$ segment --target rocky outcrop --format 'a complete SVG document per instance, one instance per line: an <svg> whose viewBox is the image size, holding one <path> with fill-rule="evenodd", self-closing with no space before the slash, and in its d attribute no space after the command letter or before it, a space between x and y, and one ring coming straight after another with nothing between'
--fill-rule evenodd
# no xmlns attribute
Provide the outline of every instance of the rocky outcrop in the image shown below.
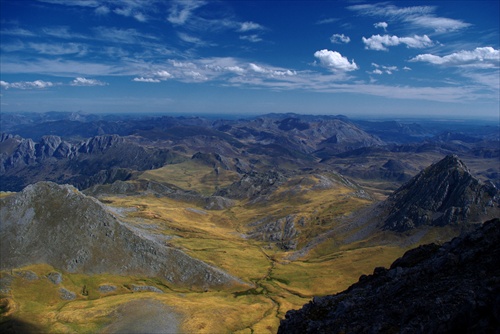
<svg viewBox="0 0 500 334"><path fill-rule="evenodd" d="M462 161L455 155L448 155L444 159L422 171L408 182L393 193L384 204L390 211L384 222L384 228L396 231L405 231L423 225L433 225L438 226L476 222L486 219L500 216L500 198L498 189L491 182L483 183L474 177Z"/></svg>
<svg viewBox="0 0 500 334"><path fill-rule="evenodd" d="M292 250L297 248L297 237L299 232L296 228L295 224L304 225L304 219L302 218L298 219L295 215L289 215L282 218L276 219L268 218L254 222L248 225L253 229L247 235L248 237L259 240L276 244L280 248L284 250Z"/></svg>
<svg viewBox="0 0 500 334"><path fill-rule="evenodd" d="M270 194L286 181L286 177L282 172L271 170L265 173L251 172L244 175L240 180L225 188L221 189L215 193L215 195L234 199L249 199L254 200L262 196L265 196Z"/></svg>
<svg viewBox="0 0 500 334"><path fill-rule="evenodd" d="M497 333L500 326L500 268L498 261L500 257L500 218L484 224L469 234L456 238L441 246L430 244L409 251L401 258L395 261L389 269L380 267L375 269L372 275L360 277L359 282L353 285L345 291L332 296L316 297L301 309L289 311L281 322L278 333Z"/></svg>
<svg viewBox="0 0 500 334"><path fill-rule="evenodd" d="M235 205L235 201L221 196L204 196L194 191L187 191L170 184L165 184L157 182L144 180L136 180L132 182L126 182L119 180L109 184L96 185L84 190L84 193L99 198L103 196L118 195L136 196L139 195L153 195L157 197L166 197L195 204L203 207L208 210L222 210L231 207Z"/></svg>
<svg viewBox="0 0 500 334"><path fill-rule="evenodd" d="M0 199L0 237L2 241L0 245L0 269L6 269L39 263L47 263L54 267L68 272L125 274L132 275L159 276L173 283L203 288L224 286L238 283L237 279L218 269L199 260L190 257L178 249L167 247L163 241L141 230L133 229L121 222L97 200L89 196L85 196L72 186L42 182L27 187L22 192Z"/></svg>
<svg viewBox="0 0 500 334"><path fill-rule="evenodd" d="M51 181L61 183L69 183L82 190L96 184L110 183L119 180L126 180L130 178L133 170L140 171L158 168L169 162L181 161L185 158L167 149L145 147L131 139L114 135L104 135L91 138L75 143L67 142L56 136L43 136L38 143L30 139L24 139L18 136L3 134L0 137L0 190L19 191L29 184L39 181Z"/></svg>

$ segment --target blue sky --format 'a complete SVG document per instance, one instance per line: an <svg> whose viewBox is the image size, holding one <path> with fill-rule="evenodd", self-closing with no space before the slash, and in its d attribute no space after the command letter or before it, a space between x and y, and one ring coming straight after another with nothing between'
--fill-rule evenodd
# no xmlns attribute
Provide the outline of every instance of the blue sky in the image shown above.
<svg viewBox="0 0 500 334"><path fill-rule="evenodd" d="M199 114L260 114L274 112L291 112L307 114L342 114L350 116L395 116L430 115L456 117L499 117L500 81L499 1L277 1L51 0L1 0L1 111L20 111L148 112Z"/></svg>

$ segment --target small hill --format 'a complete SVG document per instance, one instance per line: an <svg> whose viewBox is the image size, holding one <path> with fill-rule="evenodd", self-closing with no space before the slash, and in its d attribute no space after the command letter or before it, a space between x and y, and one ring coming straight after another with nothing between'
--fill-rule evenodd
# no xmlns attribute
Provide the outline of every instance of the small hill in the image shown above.
<svg viewBox="0 0 500 334"><path fill-rule="evenodd" d="M154 276L161 277L173 283L198 287L218 287L238 283L237 279L216 268L189 256L177 249L167 247L164 242L169 239L167 235L149 234L122 222L97 200L81 193L74 187L67 185L59 185L48 182L41 182L25 188L22 192L0 199L0 237L2 241L0 248L1 259L0 268L5 269L40 263L46 263L65 271L94 274L103 273Z"/></svg>
<svg viewBox="0 0 500 334"><path fill-rule="evenodd" d="M443 159L427 168L414 177L408 182L395 191L384 203L385 207L390 209L388 215L384 222L384 228L396 231L405 231L423 225L430 225L439 226L475 222L499 216L500 212L499 191L491 182L483 183L474 177L462 161L455 155L448 155Z"/></svg>
<svg viewBox="0 0 500 334"><path fill-rule="evenodd" d="M288 311L277 333L497 333L500 326L500 268L498 261L500 254L500 218L484 223L469 234L455 239L441 246L430 244L408 251L403 257L395 261L388 269L381 267L375 269L373 275L361 276L359 281L345 291L332 296L316 297L301 309Z"/></svg>

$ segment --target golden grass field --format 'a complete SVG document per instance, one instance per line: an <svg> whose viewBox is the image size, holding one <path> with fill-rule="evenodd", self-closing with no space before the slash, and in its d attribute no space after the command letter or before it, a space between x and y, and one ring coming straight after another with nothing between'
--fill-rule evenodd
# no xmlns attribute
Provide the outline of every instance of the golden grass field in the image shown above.
<svg viewBox="0 0 500 334"><path fill-rule="evenodd" d="M108 197L103 200L111 207L134 208L121 218L131 224L147 224L154 226L155 232L169 235L168 245L182 250L188 254L218 267L250 284L225 290L200 292L174 286L160 278L63 273L63 282L56 286L45 277L51 272L61 270L42 264L1 272L2 279L13 275L10 292L2 294L1 321L15 319L35 326L46 333L95 333L103 330L114 319L118 306L137 299L154 299L171 307L179 315L181 332L190 333L275 333L287 310L299 308L314 296L332 294L343 290L357 281L360 275L372 273L374 266L388 266L408 248L358 243L349 247L336 244L332 238L326 238L303 256L290 260L291 252L286 252L269 243L243 237L249 230L248 224L267 216L281 217L294 213L307 221L299 235L299 249L306 245L309 240L330 230L340 224L341 218L371 203L354 195L354 190L339 182L327 189L313 189L319 180L313 175L307 175L287 183L261 205L249 205L243 200L227 210L211 211L172 199L150 196ZM227 171L217 177L212 174L214 169L189 161L143 173L141 178L174 184L182 188L208 194L218 187L230 184L237 179L237 175ZM130 289L131 284L153 286L164 292L135 292ZM75 300L62 300L58 295L61 286L76 293ZM39 279L30 281L17 275L24 269L37 273ZM102 293L97 290L103 284L113 285L118 289L109 293ZM298 186L300 191L291 193L289 188Z"/></svg>

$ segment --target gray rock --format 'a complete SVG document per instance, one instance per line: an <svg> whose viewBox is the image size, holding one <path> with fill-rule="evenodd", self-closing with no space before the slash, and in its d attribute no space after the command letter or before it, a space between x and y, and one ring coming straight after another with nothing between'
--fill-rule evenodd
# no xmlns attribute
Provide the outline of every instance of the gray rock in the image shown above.
<svg viewBox="0 0 500 334"><path fill-rule="evenodd" d="M52 272L48 274L47 277L53 284L57 285L61 283L63 278L61 273L57 272Z"/></svg>
<svg viewBox="0 0 500 334"><path fill-rule="evenodd" d="M59 290L59 295L61 299L66 300L72 300L76 299L76 294L73 292L61 287Z"/></svg>
<svg viewBox="0 0 500 334"><path fill-rule="evenodd" d="M18 270L14 272L15 275L27 280L30 281L38 280L39 279L38 275L34 272L29 270Z"/></svg>
<svg viewBox="0 0 500 334"><path fill-rule="evenodd" d="M133 291L140 292L152 292L163 293L163 291L153 286L148 286L136 285L132 284L131 286L131 290Z"/></svg>
<svg viewBox="0 0 500 334"><path fill-rule="evenodd" d="M99 286L98 291L101 293L108 293L116 291L117 287L113 285L109 285L105 284Z"/></svg>

